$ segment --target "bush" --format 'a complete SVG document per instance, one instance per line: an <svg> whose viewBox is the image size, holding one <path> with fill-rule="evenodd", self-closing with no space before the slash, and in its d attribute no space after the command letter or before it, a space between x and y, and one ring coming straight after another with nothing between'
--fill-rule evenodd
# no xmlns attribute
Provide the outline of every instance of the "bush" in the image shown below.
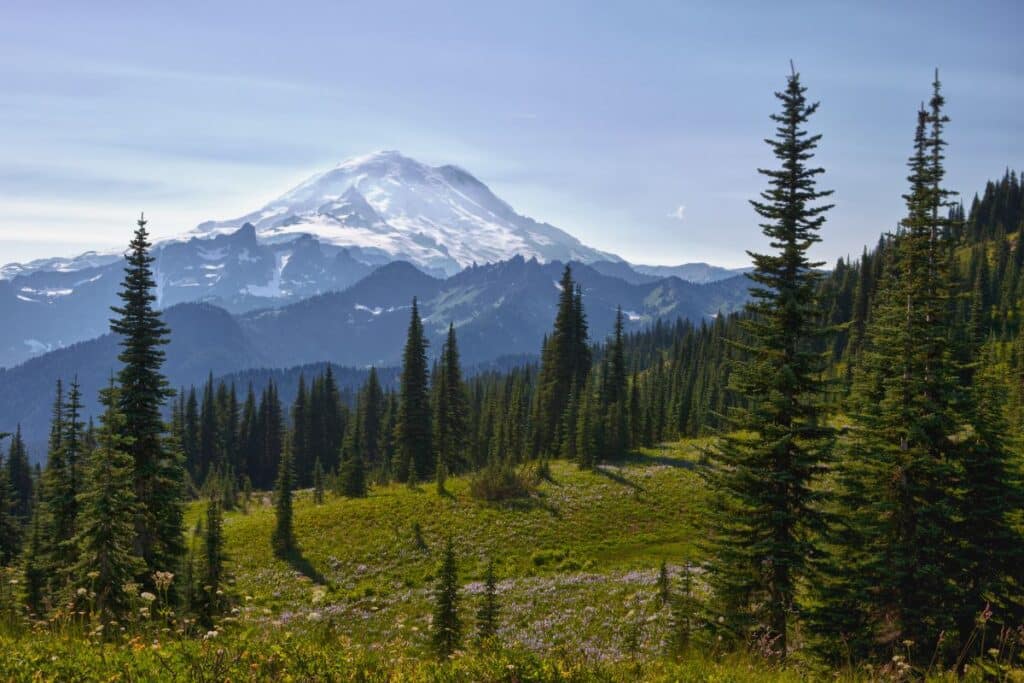
<svg viewBox="0 0 1024 683"><path fill-rule="evenodd" d="M489 501L497 501L528 497L537 489L538 479L536 471L528 468L517 470L510 464L490 464L472 477L470 483L470 494L477 499Z"/></svg>

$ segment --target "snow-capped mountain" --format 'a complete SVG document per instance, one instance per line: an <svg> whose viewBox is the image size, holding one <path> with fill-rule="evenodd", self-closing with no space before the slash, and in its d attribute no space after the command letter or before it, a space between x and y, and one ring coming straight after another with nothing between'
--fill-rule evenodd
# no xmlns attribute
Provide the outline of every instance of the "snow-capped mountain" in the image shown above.
<svg viewBox="0 0 1024 683"><path fill-rule="evenodd" d="M233 231L248 223L253 225L260 241L281 242L302 234L314 235L321 243L348 248L353 257L371 265L403 259L437 275L451 275L470 265L502 261L517 255L542 261L619 261L618 257L590 248L562 230L517 213L479 180L459 167L449 165L432 167L392 151L384 151L346 160L333 169L314 176L258 210L233 220L207 222L198 226L193 234L204 236Z"/></svg>

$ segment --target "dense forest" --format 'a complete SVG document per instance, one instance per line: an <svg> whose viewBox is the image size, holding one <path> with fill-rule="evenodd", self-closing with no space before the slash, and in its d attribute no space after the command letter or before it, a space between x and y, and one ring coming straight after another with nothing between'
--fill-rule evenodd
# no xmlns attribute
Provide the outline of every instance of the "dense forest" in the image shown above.
<svg viewBox="0 0 1024 683"><path fill-rule="evenodd" d="M761 171L768 186L752 204L772 250L752 255L751 300L744 311L699 322L661 321L641 332L625 333L621 308L612 337L593 340L588 331L585 294L566 265L558 289L558 312L536 362L464 374L455 324L439 349L429 348L415 298L412 303L400 372L371 369L359 391L342 391L330 364L301 375L292 401L282 401L274 376L214 381L173 391L161 374L162 348L171 334L154 305L150 247L144 219L134 234L112 330L120 337L122 368L102 394L103 415L85 423L75 378L57 378L47 462L40 470L30 466L19 431L13 425L0 479L0 565L9 567L16 588L0 594L12 633L49 618L50 629L86 623L108 641L125 637L116 626L143 594L198 635L229 619L233 605L224 546L224 514L246 511L260 492L273 491L275 525L265 542L282 558L298 554L293 508L299 491L309 489L315 505L329 496L357 500L393 483L448 496L452 477L467 477L472 498L495 506L533 497L557 460L592 473L682 439L701 444L693 466L711 494L702 518L701 556L677 580L658 579L671 619L675 657L706 643L782 665L797 653L821 666L883 667L896 678L942 669L964 674L992 648L1017 648L1024 617L1024 490L1021 445L1024 434L1024 178L1009 169L967 202L946 187L945 102L937 76L908 143L906 211L898 227L854 259L827 265L812 260L813 246L828 236L827 173L812 163L822 137L811 132L816 105L795 72L780 93L770 146L778 166ZM460 629L457 551L449 538L437 570L431 643L442 659L468 644ZM479 618L482 640L497 644L494 563L488 566Z"/></svg>

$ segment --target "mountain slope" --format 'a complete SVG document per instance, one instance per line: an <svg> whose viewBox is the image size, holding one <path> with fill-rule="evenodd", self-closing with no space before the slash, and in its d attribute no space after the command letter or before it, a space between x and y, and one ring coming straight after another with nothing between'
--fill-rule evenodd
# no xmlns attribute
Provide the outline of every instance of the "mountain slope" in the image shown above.
<svg viewBox="0 0 1024 683"><path fill-rule="evenodd" d="M436 279L404 261L386 264L344 291L318 295L284 306L234 314L207 303L180 304L167 309L166 318L172 332L165 371L173 386L201 382L210 370L222 375L257 368L285 368L324 361L351 367L397 366L404 345L412 297L418 297L432 356L438 352L450 321L457 327L463 362L469 366L537 353L555 315L562 264L540 262L517 257L507 261L468 268L447 279ZM660 318L700 320L737 307L746 297L747 278L737 277L701 286L671 277L635 285L603 274L583 264L573 264L574 276L583 288L592 340L602 340L611 332L617 305L625 310L628 329L637 329ZM77 373L92 410L96 394L116 368L117 340L108 335L36 357L15 368L0 371L0 426L22 424L31 443L41 444L45 437L53 384L58 377L68 381Z"/></svg>
<svg viewBox="0 0 1024 683"><path fill-rule="evenodd" d="M202 223L195 231L199 236L234 230L247 223L253 224L260 239L271 241L288 239L298 234L315 235L321 242L349 248L355 257L369 263L406 259L431 273L451 275L469 265L503 260L515 255L547 261L576 261L617 260L614 256L592 249L562 230L519 214L474 176L457 166L432 167L391 151L383 151L345 161L330 171L314 176L258 210L233 220Z"/></svg>

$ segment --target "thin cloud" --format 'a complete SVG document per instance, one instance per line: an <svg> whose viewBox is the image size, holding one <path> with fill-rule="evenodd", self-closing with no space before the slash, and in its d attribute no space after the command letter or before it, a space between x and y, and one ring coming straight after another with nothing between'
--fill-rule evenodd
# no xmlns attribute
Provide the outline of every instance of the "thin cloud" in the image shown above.
<svg viewBox="0 0 1024 683"><path fill-rule="evenodd" d="M668 217L682 222L685 218L685 214L686 208L684 205L680 205L668 214Z"/></svg>

